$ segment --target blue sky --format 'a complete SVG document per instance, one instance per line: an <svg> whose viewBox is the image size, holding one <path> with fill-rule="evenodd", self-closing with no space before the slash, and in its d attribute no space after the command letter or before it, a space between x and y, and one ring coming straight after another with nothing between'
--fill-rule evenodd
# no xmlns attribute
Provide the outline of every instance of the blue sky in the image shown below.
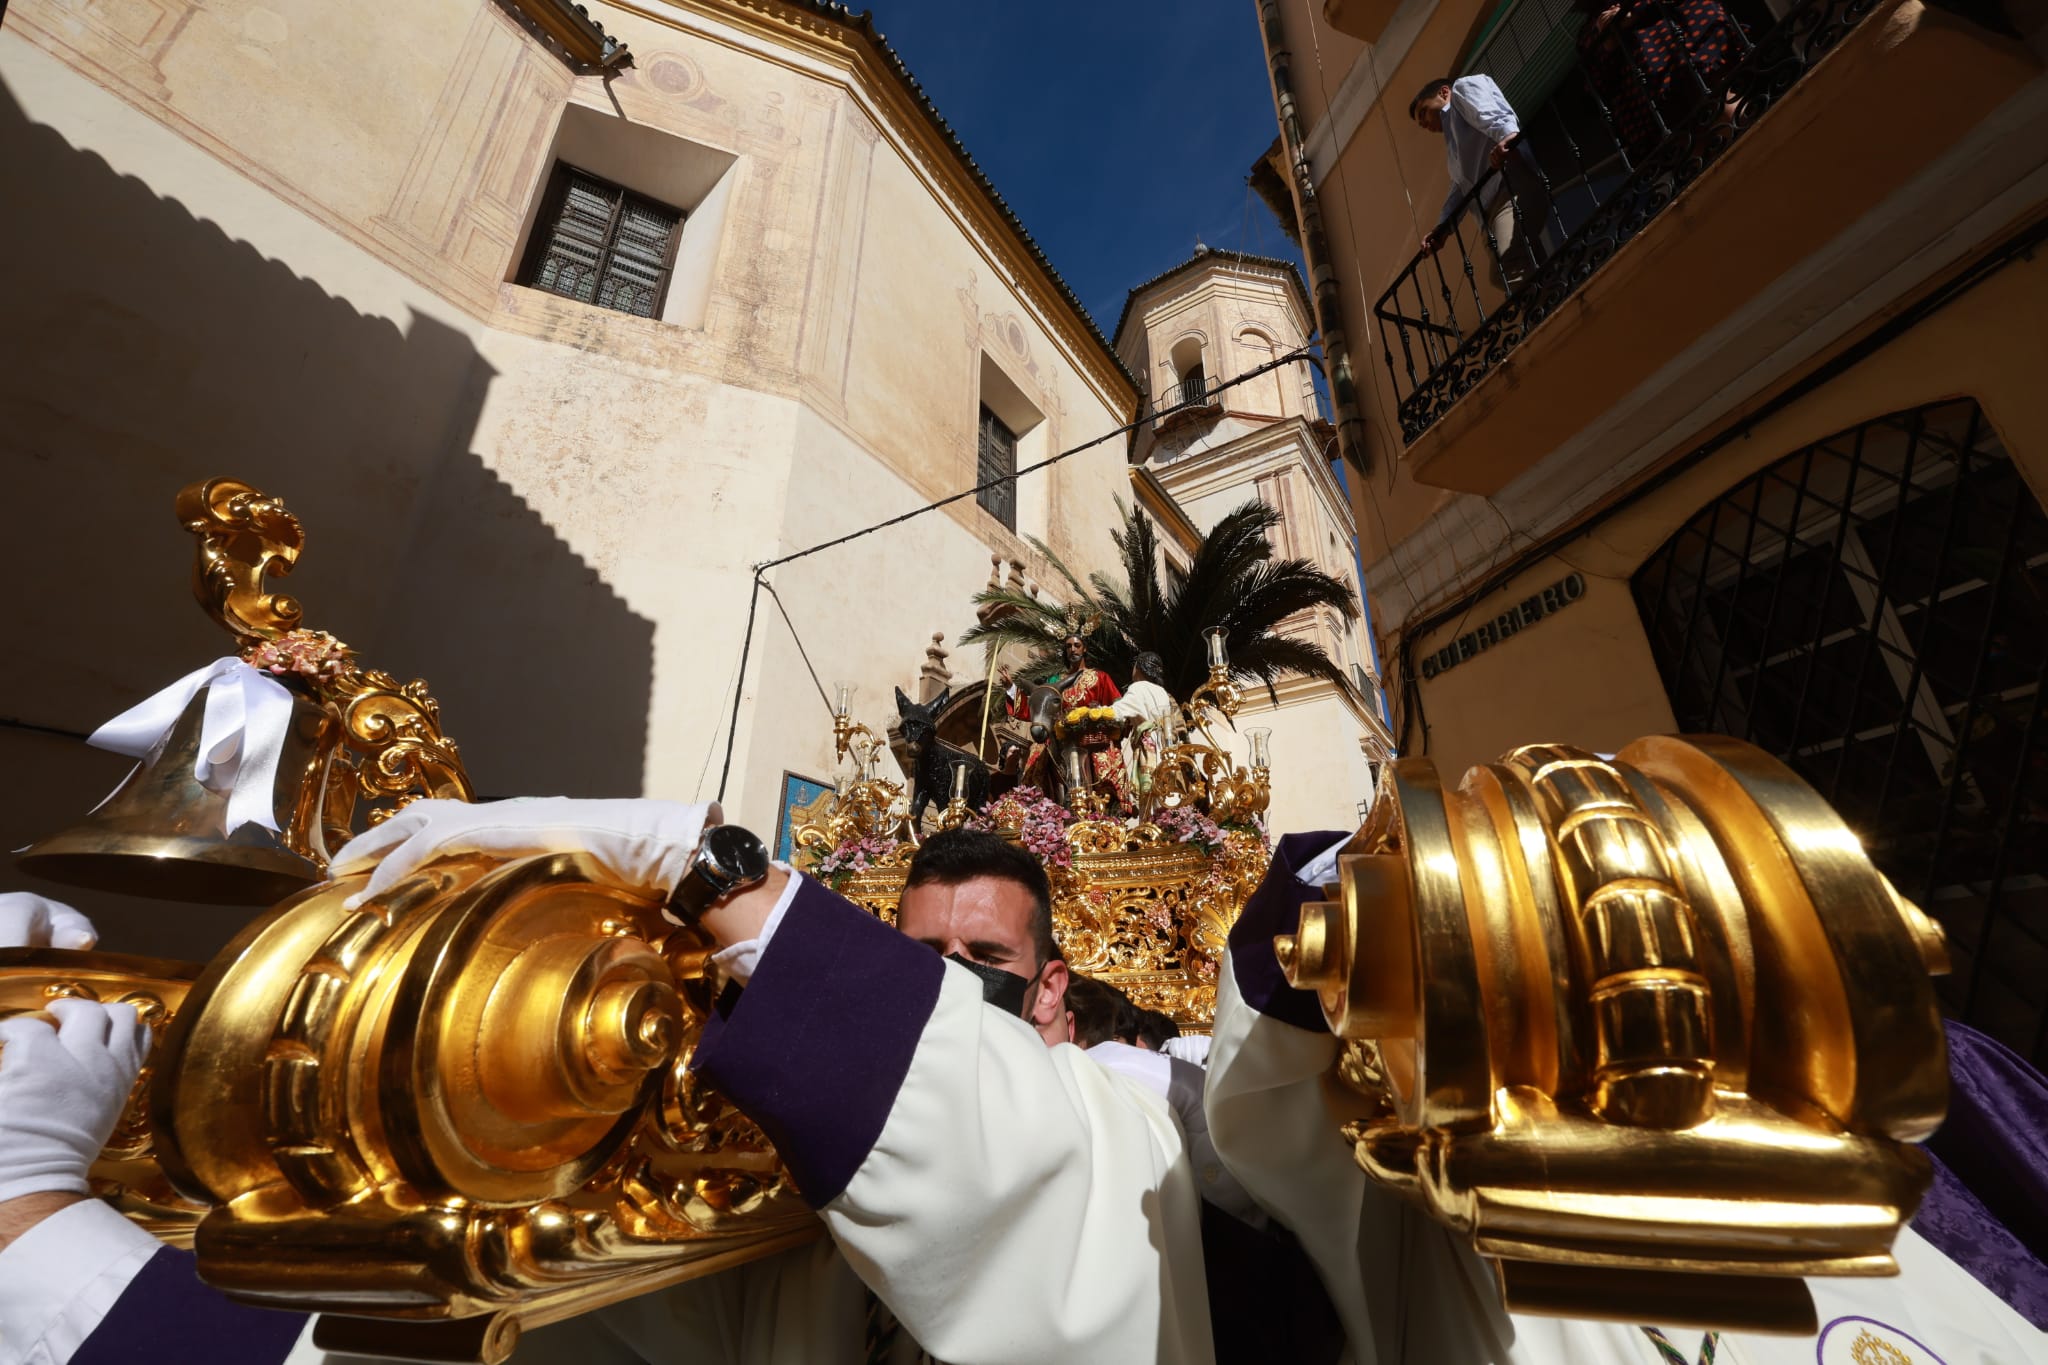
<svg viewBox="0 0 2048 1365"><path fill-rule="evenodd" d="M1106 334L1112 328L1129 288L1187 258L1196 242L1294 259L1298 256L1268 209L1245 187L1246 172L1277 134L1253 0L1195 0L1179 5L1136 4L1126 0L1051 0L1025 5L979 0L870 0L876 24Z"/></svg>

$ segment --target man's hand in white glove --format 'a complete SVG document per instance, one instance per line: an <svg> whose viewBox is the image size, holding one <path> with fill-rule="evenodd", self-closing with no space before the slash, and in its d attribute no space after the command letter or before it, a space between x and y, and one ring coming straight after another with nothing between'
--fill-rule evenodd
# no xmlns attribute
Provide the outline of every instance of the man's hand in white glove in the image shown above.
<svg viewBox="0 0 2048 1365"><path fill-rule="evenodd" d="M704 827L723 821L719 806L638 799L577 799L556 797L473 804L446 800L418 800L341 848L330 862L329 875L339 877L374 868L365 889L346 902L351 909L378 896L437 858L468 853L510 858L578 850L592 855L608 878L623 888L667 893L675 887L695 852Z"/></svg>
<svg viewBox="0 0 2048 1365"><path fill-rule="evenodd" d="M31 948L90 949L97 943L97 932L87 917L72 907L33 893L16 891L0 893L0 948Z"/></svg>
<svg viewBox="0 0 2048 1365"><path fill-rule="evenodd" d="M87 1172L119 1120L149 1049L150 1033L132 1005L59 998L46 1007L58 1026L28 1014L0 1020L0 1202L42 1192L88 1193Z"/></svg>

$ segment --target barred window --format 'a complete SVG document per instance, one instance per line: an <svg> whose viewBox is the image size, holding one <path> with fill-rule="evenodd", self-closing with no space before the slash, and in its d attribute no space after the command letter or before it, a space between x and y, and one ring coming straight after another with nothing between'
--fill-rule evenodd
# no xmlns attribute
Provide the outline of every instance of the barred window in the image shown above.
<svg viewBox="0 0 2048 1365"><path fill-rule="evenodd" d="M1789 454L1702 508L1633 577L1635 597L1680 731L1717 731L1755 742L1787 763L1839 809L1881 872L1944 926L1954 967L1936 986L1947 1009L2040 1064L2048 1059L2048 726L2041 721L2048 652L2048 519L1976 402L1962 398L1886 415Z"/></svg>
<svg viewBox="0 0 2048 1365"><path fill-rule="evenodd" d="M643 317L657 317L667 289L681 232L683 213L563 163L557 164L541 208L518 283L609 309Z"/></svg>
<svg viewBox="0 0 2048 1365"><path fill-rule="evenodd" d="M984 404L980 409L976 485L1016 474L1016 435ZM977 495L977 503L1014 532L1016 528L1015 484L1012 480L981 488Z"/></svg>

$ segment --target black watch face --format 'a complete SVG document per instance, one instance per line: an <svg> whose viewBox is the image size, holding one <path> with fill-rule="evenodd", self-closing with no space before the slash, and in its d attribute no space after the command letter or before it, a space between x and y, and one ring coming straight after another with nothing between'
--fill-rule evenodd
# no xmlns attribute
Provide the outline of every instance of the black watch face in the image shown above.
<svg viewBox="0 0 2048 1365"><path fill-rule="evenodd" d="M703 849L723 877L734 883L754 880L765 876L769 869L770 857L767 849L761 840L749 830L735 825L718 825L704 835Z"/></svg>

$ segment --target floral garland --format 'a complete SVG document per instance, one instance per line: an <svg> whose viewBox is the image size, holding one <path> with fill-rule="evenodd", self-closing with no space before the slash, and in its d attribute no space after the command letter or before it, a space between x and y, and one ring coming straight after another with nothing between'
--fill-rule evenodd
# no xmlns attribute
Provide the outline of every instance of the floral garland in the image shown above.
<svg viewBox="0 0 2048 1365"><path fill-rule="evenodd" d="M1017 787L987 803L981 812L968 820L968 828L986 831L1016 831L1019 843L1048 867L1072 868L1073 853L1066 837L1067 828L1076 820L1072 813L1034 787Z"/></svg>
<svg viewBox="0 0 2048 1365"><path fill-rule="evenodd" d="M1205 815L1189 807L1178 806L1156 811L1151 822L1173 841L1198 847L1208 854L1214 854L1223 848L1227 835L1225 829Z"/></svg>
<svg viewBox="0 0 2048 1365"><path fill-rule="evenodd" d="M848 837L818 859L811 870L836 890L840 889L851 876L869 871L872 866L895 851L899 845L893 837L884 834L854 835Z"/></svg>
<svg viewBox="0 0 2048 1365"><path fill-rule="evenodd" d="M296 629L261 643L248 653L247 659L252 667L280 677L301 677L316 684L338 679L354 667L353 651L327 632L308 629Z"/></svg>

